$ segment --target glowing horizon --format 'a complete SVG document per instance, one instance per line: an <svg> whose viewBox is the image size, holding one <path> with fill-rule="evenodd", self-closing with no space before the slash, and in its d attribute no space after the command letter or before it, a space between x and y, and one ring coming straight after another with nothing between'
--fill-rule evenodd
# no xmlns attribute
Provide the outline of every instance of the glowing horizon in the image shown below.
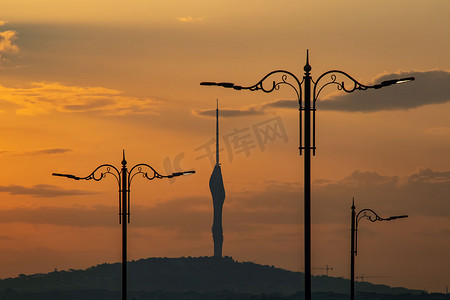
<svg viewBox="0 0 450 300"><path fill-rule="evenodd" d="M91 182L57 179L51 173L87 175L104 162L120 167L122 150L126 149L128 164L148 163L161 173L170 174L185 170L196 170L196 176L182 176L158 182L135 181L131 187L132 219L129 229L129 260L160 256L212 256L211 222L213 210L208 181L215 162L215 99L221 99L221 166L228 197L223 211L224 255L299 271L303 265L302 157L298 156L298 111L292 91L286 87L269 94L199 86L202 81L235 82L247 87L254 84L270 71L284 69L302 77L307 48L313 79L328 70L341 69L364 84L415 76L415 82L347 95L329 86L317 101L317 152L312 161L313 267L334 266L330 276L350 277L350 209L352 196L356 198L357 208L371 208L384 216L408 214L410 218L385 224L361 224L356 274L387 274L380 283L438 292L444 289L450 274L445 262L450 251L449 235L450 150L450 63L446 24L450 8L445 1L425 4L414 0L406 11L402 3L368 3L368 9L355 13L356 1L345 4L258 1L254 3L226 2L138 1L131 6L118 1L47 1L7 0L0 15L0 160L3 171L0 175L1 218L0 253L1 278L58 269L83 268L103 262L120 261L120 228L118 224L117 188L113 181ZM262 132L273 132L274 136L261 136ZM433 255L425 255L433 245Z"/></svg>

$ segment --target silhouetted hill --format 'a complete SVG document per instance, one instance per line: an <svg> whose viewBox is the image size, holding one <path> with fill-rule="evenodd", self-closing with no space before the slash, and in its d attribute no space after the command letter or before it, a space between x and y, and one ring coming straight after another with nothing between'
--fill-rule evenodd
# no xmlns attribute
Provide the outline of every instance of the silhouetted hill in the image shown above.
<svg viewBox="0 0 450 300"><path fill-rule="evenodd" d="M182 298L189 293L209 295L210 299L220 299L220 293L231 293L234 297L226 296L222 299L265 299L263 298L244 298L253 295L271 294L271 299L277 295L281 299L292 299L288 296L302 291L304 274L250 262L238 262L229 257L218 259L210 257L189 258L150 258L129 262L129 290L137 295L141 293L136 299L170 299L161 296L152 298L155 293L172 294L173 299L204 299L200 297ZM121 286L121 263L108 264L104 263L84 270L53 271L47 274L19 275L19 277L0 280L0 299L23 299L19 297L27 292L28 298L24 299L91 299L87 296L80 296L80 292L92 295L93 299L114 299ZM320 294L328 294L328 299L339 299L349 292L349 280L325 276L313 276L312 287L318 300ZM355 289L359 292L395 295L408 294L421 294L421 291L357 282ZM50 296L65 292L66 297ZM75 298L70 298L69 293L78 293ZM11 293L7 298L2 297L6 293Z"/></svg>
<svg viewBox="0 0 450 300"><path fill-rule="evenodd" d="M193 291L180 293L156 291L155 292L131 291L128 295L128 299L133 300L299 300L304 299L304 293L297 293L292 295L268 294L251 295L249 294L235 293L224 291L220 292L202 293ZM28 292L18 292L11 290L0 291L0 300L101 300L117 300L121 299L121 291L95 290L54 291ZM361 293L356 296L358 300L450 300L450 295L438 294L431 294L411 295L407 294L395 295L391 295L368 293ZM349 295L330 293L316 292L311 295L314 300L348 300Z"/></svg>

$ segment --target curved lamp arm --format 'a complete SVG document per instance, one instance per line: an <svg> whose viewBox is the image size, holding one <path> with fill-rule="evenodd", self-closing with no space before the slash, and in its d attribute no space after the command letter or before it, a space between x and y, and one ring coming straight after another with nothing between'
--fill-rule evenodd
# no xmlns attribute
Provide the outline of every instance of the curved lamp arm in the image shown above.
<svg viewBox="0 0 450 300"><path fill-rule="evenodd" d="M376 212L371 209L364 209L360 211L359 211L356 216L356 229L357 229L359 221L364 218L365 218L372 222L380 221L389 220L389 218L383 218L379 216Z"/></svg>
<svg viewBox="0 0 450 300"><path fill-rule="evenodd" d="M148 180L159 179L167 178L171 178L183 175L188 175L193 174L196 172L192 170L191 171L177 172L167 175L162 175L157 172L154 168L147 164L141 163L143 164L138 164L132 167L128 173L128 189L130 188L131 182L136 175L141 174L142 174L142 177Z"/></svg>
<svg viewBox="0 0 450 300"><path fill-rule="evenodd" d="M388 221L396 219L405 218L409 217L407 216L409 215L390 216L392 217L384 218L380 217L376 212L371 209L362 209L356 214L355 219L355 255L357 255L357 238L358 224L361 219L365 218L372 222L381 221Z"/></svg>
<svg viewBox="0 0 450 300"><path fill-rule="evenodd" d="M397 79L387 80L375 85L365 85L360 83L350 75L342 71L338 70L331 70L322 74L318 78L314 83L313 98L314 102L317 100L321 92L326 86L331 85L336 85L337 89L350 93L356 90L378 89L392 85L404 83L416 80L414 77L410 77ZM330 81L327 82L320 86L319 87L319 82L328 75L330 75ZM344 76L344 80L339 80L338 82L338 78L339 74ZM346 85L345 80L350 81L350 86Z"/></svg>
<svg viewBox="0 0 450 300"><path fill-rule="evenodd" d="M266 93L270 93L274 91L279 89L282 85L286 85L292 88L295 92L298 101L299 109L299 123L300 129L299 131L300 155L303 149L302 144L302 115L301 111L305 109L302 106L302 82L292 73L288 71L282 70L276 70L271 72L266 75L259 81L255 84L251 86L240 86L230 82L223 82L219 83L215 82L201 82L200 85L205 86L220 86L226 88L232 88L236 90L248 90L253 91L260 90ZM275 76L277 75L281 76L278 79L264 85L267 79L273 75Z"/></svg>
<svg viewBox="0 0 450 300"><path fill-rule="evenodd" d="M167 178L171 178L183 175L187 175L194 174L195 171L176 172L169 175L162 175L157 172L153 167L145 163L141 163L134 166L128 171L127 191L128 195L127 200L128 198L128 222L130 222L130 189L131 183L133 179L136 175L141 174L144 179L150 180Z"/></svg>
<svg viewBox="0 0 450 300"><path fill-rule="evenodd" d="M366 90L375 86L367 86L360 83L355 79L346 73L342 71L338 70L331 70L326 72L319 76L317 80L314 82L313 97L314 102L317 100L322 90L326 87L330 85L336 85L338 90L342 90L348 93L350 93L356 90ZM350 86L346 86L344 80L338 81L338 75L342 75L347 79L345 80L350 80L351 84ZM319 82L328 75L331 75L329 81L320 86L319 87Z"/></svg>
<svg viewBox="0 0 450 300"><path fill-rule="evenodd" d="M300 104L302 98L301 87L301 83L297 77L292 73L288 71L282 70L276 70L269 73L263 77L260 81L255 84L251 86L246 86L248 87L234 85L233 88L237 90L246 89L253 91L260 90L266 93L269 93L275 90L279 90L280 86L285 85L290 86L295 92L298 100ZM273 80L271 85L267 86L268 85L264 86L264 84L268 78L274 75L282 75L278 80ZM289 82L289 78L293 78L293 83Z"/></svg>
<svg viewBox="0 0 450 300"><path fill-rule="evenodd" d="M154 168L147 164L138 164L134 166L133 166L128 173L128 185L130 186L132 180L136 175L141 174L143 175L141 176L149 180L157 179L168 178L168 176L159 174ZM143 170L145 169L149 169L147 171Z"/></svg>
<svg viewBox="0 0 450 300"><path fill-rule="evenodd" d="M227 82L219 82L221 83L213 82L201 82L200 85L205 86L220 86L226 88L232 88L236 90L250 90L252 91L261 90L266 93L269 93L275 90L279 90L281 85L285 85L289 86L294 89L298 100L300 104L302 95L301 90L301 84L302 84L294 74L288 71L282 70L277 70L271 72L266 75L259 81L255 84L251 86L240 86L233 83ZM272 83L264 85L266 80L274 74L281 75L281 78L272 81ZM289 82L289 78L293 78L293 82Z"/></svg>
<svg viewBox="0 0 450 300"><path fill-rule="evenodd" d="M74 175L69 174L53 173L52 172L52 176L66 177L67 178L77 180L92 180L99 181L107 177L108 173L115 177L120 189L120 184L121 174L117 168L110 164L104 164L99 166L92 172L87 176L83 177L79 177Z"/></svg>

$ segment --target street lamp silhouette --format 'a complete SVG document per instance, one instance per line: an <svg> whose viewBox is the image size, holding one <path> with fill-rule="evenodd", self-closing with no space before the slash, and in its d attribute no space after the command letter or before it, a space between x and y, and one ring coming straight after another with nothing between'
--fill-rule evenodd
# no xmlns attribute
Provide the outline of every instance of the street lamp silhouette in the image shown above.
<svg viewBox="0 0 450 300"><path fill-rule="evenodd" d="M352 202L351 223L351 300L354 300L355 290L354 292L355 269L355 257L357 254L357 233L359 221L364 218L365 218L372 222L381 221L389 221L402 218L407 218L409 215L390 216L392 217L384 218L380 217L377 213L370 209L363 209L356 213L355 210L354 198Z"/></svg>
<svg viewBox="0 0 450 300"><path fill-rule="evenodd" d="M270 93L277 90L284 85L291 87L295 92L299 105L299 145L300 156L304 150L304 219L305 275L305 300L311 300L311 152L315 156L315 123L316 101L322 90L329 85L335 85L337 89L349 93L359 90L378 89L396 84L408 82L415 80L415 77L388 80L374 85L363 85L346 73L339 70L331 70L326 72L319 76L317 80L313 81L310 73L312 69L309 63L309 56L307 50L306 62L304 69L305 73L301 82L293 73L283 70L279 70L273 71L264 76L260 81L251 86L242 86L229 82L201 82L200 85L205 86L217 86L239 90L246 90L255 91L260 90L266 93ZM344 81L338 81L338 76L343 76L345 80L351 81L350 86L347 86ZM274 80L270 83L264 84L271 76L277 76L278 80ZM322 80L327 76L328 80L322 84ZM302 94L302 84L304 88L304 94Z"/></svg>
<svg viewBox="0 0 450 300"><path fill-rule="evenodd" d="M119 224L122 224L122 300L127 300L127 223L130 223L130 186L133 179L136 175L141 174L143 178L150 180L167 178L171 178L183 175L195 174L195 171L176 172L169 175L160 175L154 168L147 164L142 163L134 166L128 171L127 166L127 162L125 159L125 151L123 151L123 158L121 171L111 164L103 164L97 167L92 173L85 177L79 177L74 175L68 174L53 173L52 175L55 176L64 177L76 180L90 180L99 181L105 178L109 175L113 176L117 181L119 189Z"/></svg>

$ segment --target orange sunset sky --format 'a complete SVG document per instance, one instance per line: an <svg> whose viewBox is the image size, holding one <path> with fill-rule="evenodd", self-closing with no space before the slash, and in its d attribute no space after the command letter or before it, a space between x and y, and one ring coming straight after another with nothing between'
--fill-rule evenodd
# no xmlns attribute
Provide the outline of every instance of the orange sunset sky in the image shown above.
<svg viewBox="0 0 450 300"><path fill-rule="evenodd" d="M309 1L265 0L229 1L143 0L126 1L108 0L3 0L0 5L0 223L0 278L71 268L76 269L121 259L121 228L118 223L118 190L112 177L98 182L51 177L52 171L86 176L100 164L110 163L120 167L124 148L130 165L147 162L161 173L195 169L197 174L171 180L148 181L136 177L131 186L131 223L129 227L129 260L150 257L212 256L212 204L208 182L213 167L206 153L216 129L211 113L218 97L222 111L220 140L222 169L227 197L224 204L224 254L240 261L250 261L303 271L303 158L298 155L298 113L293 92L287 87L270 94L199 86L200 81L228 81L251 86L272 70L285 69L301 77L308 48L313 80L326 71L339 68L366 85L396 77L416 76L416 82L382 89L346 94L330 87L323 92L317 104L317 152L312 163L312 274L323 275L326 264L334 268L329 275L350 278L350 202L355 196L357 209L371 208L383 216L409 214L409 218L391 222L360 221L355 275L364 274L372 282L442 293L450 282L450 47L450 4L448 0ZM271 139L262 139L255 129L275 123L284 130ZM236 147L230 141L239 134L249 148Z"/></svg>

